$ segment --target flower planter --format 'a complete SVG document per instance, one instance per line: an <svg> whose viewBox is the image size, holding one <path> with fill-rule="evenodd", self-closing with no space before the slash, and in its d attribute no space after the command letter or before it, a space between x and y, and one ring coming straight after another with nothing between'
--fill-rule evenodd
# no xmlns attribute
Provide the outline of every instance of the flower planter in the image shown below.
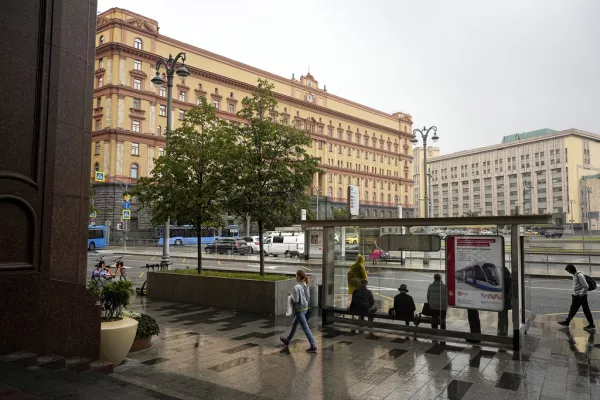
<svg viewBox="0 0 600 400"><path fill-rule="evenodd" d="M101 323L100 358L104 361L110 362L118 366L126 357L132 346L137 331L138 321L124 316L121 320Z"/></svg>
<svg viewBox="0 0 600 400"><path fill-rule="evenodd" d="M135 338L135 339L131 347L130 352L133 352L142 350L147 348L151 346L152 342L152 338L150 337L143 337L139 338Z"/></svg>

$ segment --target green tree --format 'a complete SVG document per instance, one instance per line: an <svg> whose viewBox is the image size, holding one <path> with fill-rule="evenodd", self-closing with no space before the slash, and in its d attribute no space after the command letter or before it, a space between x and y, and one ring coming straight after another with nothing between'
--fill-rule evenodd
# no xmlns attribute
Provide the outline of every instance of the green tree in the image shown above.
<svg viewBox="0 0 600 400"><path fill-rule="evenodd" d="M351 219L350 211L348 207L349 206L346 206L342 208L337 208L333 210L332 217L332 219Z"/></svg>
<svg viewBox="0 0 600 400"><path fill-rule="evenodd" d="M248 122L237 126L237 144L233 156L238 160L241 166L235 175L236 180L234 194L230 199L230 210L237 215L248 215L258 224L259 236L263 238L263 227L300 219L300 208L308 204L307 187L311 186L313 173L317 172L318 159L309 155L305 149L312 144L309 134L290 125L288 121L278 116L277 103L273 90L274 86L267 81L259 79L257 88L252 97L247 97L242 101L243 109L237 114ZM260 273L264 275L264 255L262 239L260 244Z"/></svg>
<svg viewBox="0 0 600 400"><path fill-rule="evenodd" d="M142 208L150 208L153 224L160 225L169 218L179 224L190 224L195 227L198 240L198 274L202 271L201 226L222 226L222 215L231 184L227 182L233 171L232 158L229 153L235 145L234 129L227 123L217 119L214 107L203 99L198 108L188 111L182 126L169 134L167 152L157 159L155 166L150 176L140 178L133 193L140 201Z"/></svg>

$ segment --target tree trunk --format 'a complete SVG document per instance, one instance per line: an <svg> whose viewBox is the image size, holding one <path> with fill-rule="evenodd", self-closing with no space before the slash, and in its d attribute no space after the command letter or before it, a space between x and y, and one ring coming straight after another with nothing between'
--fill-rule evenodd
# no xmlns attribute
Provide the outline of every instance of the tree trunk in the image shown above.
<svg viewBox="0 0 600 400"><path fill-rule="evenodd" d="M264 274L264 252L263 247L264 249L263 240L263 223L262 219L259 219L258 221L259 243L260 243L259 248L260 253L259 257L260 271L260 275L263 276Z"/></svg>
<svg viewBox="0 0 600 400"><path fill-rule="evenodd" d="M198 274L202 274L202 259L201 238L201 224L200 220L198 220L196 229L197 235L197 270Z"/></svg>

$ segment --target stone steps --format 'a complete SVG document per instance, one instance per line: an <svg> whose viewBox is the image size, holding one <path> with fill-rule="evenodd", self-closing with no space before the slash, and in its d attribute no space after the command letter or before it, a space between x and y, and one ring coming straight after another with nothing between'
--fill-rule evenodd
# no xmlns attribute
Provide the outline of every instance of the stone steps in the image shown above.
<svg viewBox="0 0 600 400"><path fill-rule="evenodd" d="M51 354L40 356L34 353L25 351L19 351L0 356L0 361L6 362L15 365L28 368L42 368L52 370L68 369L68 370L80 372L90 371L102 374L111 374L114 367L112 363L102 361L102 360L91 361L80 357L67 358Z"/></svg>

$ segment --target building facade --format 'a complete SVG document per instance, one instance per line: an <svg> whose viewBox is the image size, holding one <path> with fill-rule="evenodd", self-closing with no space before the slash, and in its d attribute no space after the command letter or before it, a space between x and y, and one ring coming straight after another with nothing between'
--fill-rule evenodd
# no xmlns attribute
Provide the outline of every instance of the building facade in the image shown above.
<svg viewBox="0 0 600 400"><path fill-rule="evenodd" d="M376 110L332 94L309 73L298 78L284 78L187 44L160 34L157 21L123 9L114 8L98 15L97 21L93 121L93 136L91 169L105 171L109 182L117 180L131 184L152 171L155 159L163 153L165 144L167 87L155 88L150 80L156 73L155 66L158 58L185 51L187 59L186 64L191 74L183 83L177 77L173 91L173 129L179 127L186 111L196 106L202 97L215 106L219 118L241 121L236 114L244 97L250 96L259 78L265 78L274 84L280 114L300 128L309 132L312 138L311 154L320 158L323 173L315 174L312 187L307 190L330 208L345 206L348 185L358 185L360 189L361 214L370 217L394 217L398 206L410 211L413 205L412 149L409 144L412 130L412 116L400 112L391 114ZM332 209L324 209L319 218L328 217Z"/></svg>
<svg viewBox="0 0 600 400"><path fill-rule="evenodd" d="M420 172L423 170L423 147L415 147L413 150L413 180L415 184L413 191L413 200L415 216L421 217L425 217L425 210L424 205L426 200L424 190L420 190L424 187L425 179L425 175ZM427 157L428 161L436 157L440 157L440 148L433 146L427 146ZM429 215L432 216L431 203L431 192L429 189L428 196L428 201L430 209Z"/></svg>
<svg viewBox="0 0 600 400"><path fill-rule="evenodd" d="M525 214L555 214L559 223L567 224L572 220L576 223L581 223L582 213L580 205L586 200L582 198L579 183L584 176L600 173L600 135L574 129L559 131L544 129L505 137L501 144L435 157L427 162L430 175L432 217L477 215L481 216ZM422 180L415 180L417 193L422 193Z"/></svg>

